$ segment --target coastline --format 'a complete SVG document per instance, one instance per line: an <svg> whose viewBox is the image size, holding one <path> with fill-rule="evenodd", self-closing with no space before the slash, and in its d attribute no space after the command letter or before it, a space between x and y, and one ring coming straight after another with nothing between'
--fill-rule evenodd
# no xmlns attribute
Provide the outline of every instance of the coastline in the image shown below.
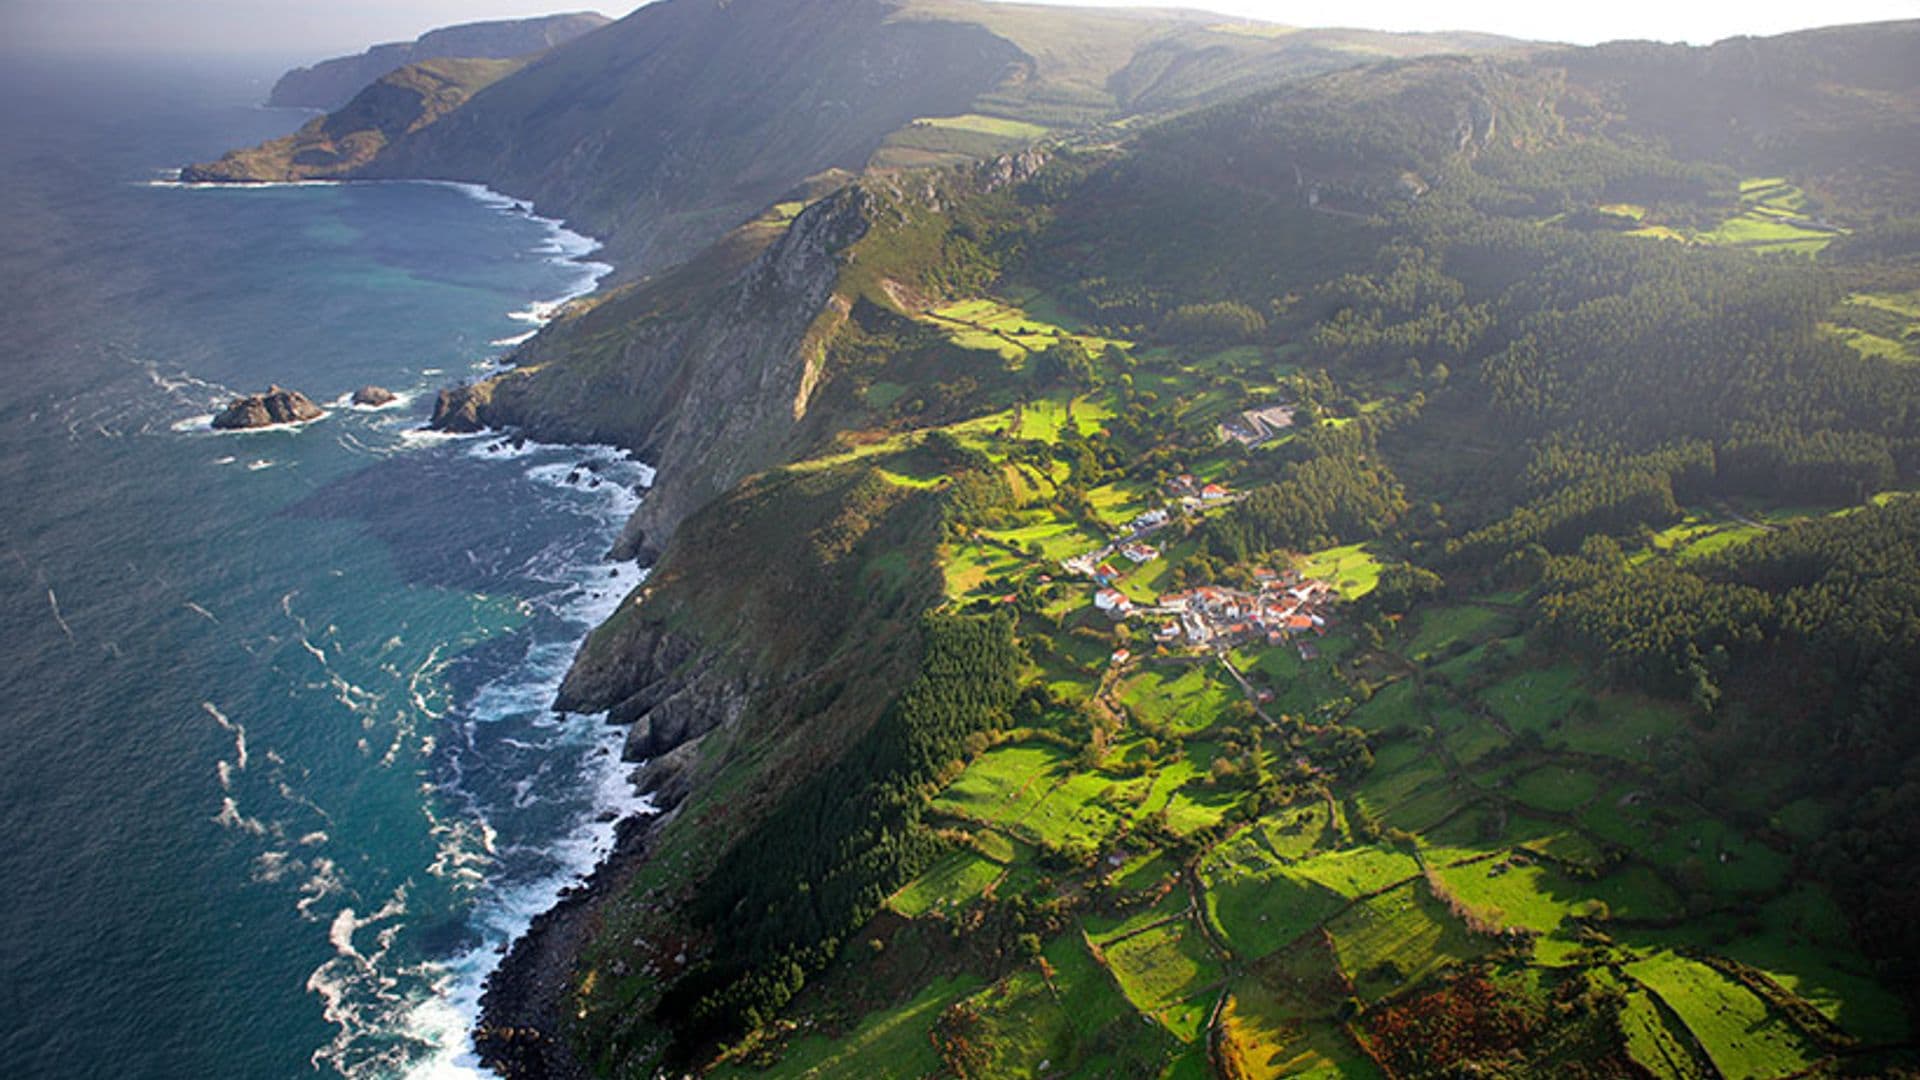
<svg viewBox="0 0 1920 1080"><path fill-rule="evenodd" d="M666 818L639 789L634 777L642 763L619 763L613 786L600 782L589 827L611 833L611 845L587 844L589 862L573 867L528 922L495 953L499 960L478 973L478 985L466 984L450 999L463 1025L456 1051L465 1065L469 1054L477 1058L478 1072L511 1080L583 1080L592 1073L575 1058L564 1037L564 1004L570 990L574 959L591 929L601 903L618 893L651 852L655 828ZM600 241L569 229L562 220L537 215L531 202L500 193L478 183L438 180L369 180L332 183L419 183L451 188L498 212L519 214L547 228L550 237L539 251L556 262L579 267L583 276L560 296L532 303L508 316L531 327L525 334L489 343L512 350L534 338L573 301L592 294L616 267L588 258L603 247ZM510 429L487 429L488 434L512 441L514 454L521 445L565 446L569 451L587 453L616 449L603 446L540 443ZM629 590L619 590L615 604L592 614L567 655L567 668L585 640L624 602ZM639 501L615 498L619 511L616 532L623 532ZM556 678L547 689L544 707L551 708L559 689ZM605 716L579 715L578 721L605 726ZM654 469L634 458L651 488ZM502 366L511 364L511 351L495 361ZM600 566L632 561L606 558ZM477 451L486 454L494 444L486 442Z"/></svg>
<svg viewBox="0 0 1920 1080"><path fill-rule="evenodd" d="M584 882L563 890L556 903L535 917L486 979L471 1037L482 1066L505 1080L586 1080L592 1072L576 1058L565 1037L565 1001L570 990L575 956L594 927L599 906L618 895L650 854L657 828L667 815L634 815L615 822L616 843Z"/></svg>

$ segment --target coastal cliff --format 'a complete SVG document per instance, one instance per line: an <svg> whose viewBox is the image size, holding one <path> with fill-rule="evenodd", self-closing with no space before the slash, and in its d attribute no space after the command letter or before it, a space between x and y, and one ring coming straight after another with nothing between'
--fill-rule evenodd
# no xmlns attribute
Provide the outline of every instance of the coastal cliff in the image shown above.
<svg viewBox="0 0 1920 1080"><path fill-rule="evenodd" d="M523 62L521 69L484 87L467 86L469 100L424 122L369 124L330 118L324 140L260 148L186 170L199 180L430 178L477 182L524 199L606 244L604 255L627 281L664 270L696 255L806 178L833 169L920 167L988 158L1045 139L1138 117L1194 108L1304 75L1396 56L1493 50L1515 43L1486 35L1317 30L1256 34L1193 12L1060 9L965 0L664 0ZM343 136L360 130L380 133L344 149Z"/></svg>
<svg viewBox="0 0 1920 1080"><path fill-rule="evenodd" d="M183 167L181 180L199 183L249 183L351 178L374 161L386 147L437 122L470 99L477 91L523 67L525 60L441 59L412 64L386 74L361 90L339 111L311 120L294 133L253 148L232 151L213 162Z"/></svg>
<svg viewBox="0 0 1920 1080"><path fill-rule="evenodd" d="M840 311L830 300L838 282L842 253L868 229L869 198L858 188L848 188L808 206L750 262L716 289L691 299L697 276L726 271L730 256L612 298L558 324L514 355L515 369L478 384L442 392L432 423L446 431L511 426L548 440L608 442L629 447L648 459L673 463L661 473L615 552L652 561L677 523L748 474L784 460L803 421L820 372L821 339Z"/></svg>
<svg viewBox="0 0 1920 1080"><path fill-rule="evenodd" d="M509 59L543 51L607 25L611 20L593 11L515 20L500 20L457 25L433 30L412 41L376 45L359 54L334 58L288 71L274 84L267 102L268 106L309 108L332 111L346 105L361 89L402 67L423 61L452 58L481 59Z"/></svg>

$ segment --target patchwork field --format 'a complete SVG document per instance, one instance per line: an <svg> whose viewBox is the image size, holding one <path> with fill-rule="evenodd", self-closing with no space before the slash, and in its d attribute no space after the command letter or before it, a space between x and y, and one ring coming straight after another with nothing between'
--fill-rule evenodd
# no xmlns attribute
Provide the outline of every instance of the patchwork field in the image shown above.
<svg viewBox="0 0 1920 1080"><path fill-rule="evenodd" d="M1254 637L1219 651L1148 639L1164 617L1117 620L1091 607L1094 584L1061 564L1124 538L1136 514L1162 505L1175 470L1240 490L1280 459L1201 442L1138 471L1121 455L1086 451L1142 422L1141 402L1111 385L1010 392L984 413L944 425L949 444L987 456L1006 492L991 514L946 523L937 552L950 608L1010 613L1022 646L1023 698L935 771L924 822L952 845L885 900L878 927L906 926L834 978L899 986L876 1011L870 986L842 993L872 1012L849 1026L831 1006L818 1006L842 1041L799 1030L770 1075L997 1075L1210 1077L1223 1061L1235 1076L1371 1076L1450 1006L1490 992L1545 1034L1520 1074L1552 1075L1562 1062L1635 1063L1658 1077L1787 1076L1819 1065L1849 1036L1873 1051L1912 1036L1902 1004L1874 980L1824 885L1798 877L1788 843L1833 827L1833 805L1817 791L1774 802L1772 777L1745 803L1711 805L1672 793L1664 762L1700 719L1689 703L1617 690L1598 670L1550 658L1527 587L1455 588L1396 617L1365 618L1391 547L1351 543L1305 553L1293 565L1341 594L1311 651ZM1191 429L1284 385L1297 346L1146 348L1127 361L1131 393L1164 395ZM1032 355L1069 339L1094 352L1121 343L1084 333L1041 293L945 304L924 319L1020 388ZM1631 543L1630 561L1690 564L1833 508L1741 498L1690 509L1682 520ZM1253 566L1221 566L1207 545L1213 507L1175 517L1151 539L1159 554L1139 566L1112 555L1120 589L1141 606L1188 584L1250 582ZM876 462L889 483L927 493L946 481L921 433L889 433L835 456ZM1716 241L1770 250L1801 209L1791 186L1755 184ZM1650 208L1623 204L1608 211L1644 225ZM893 387L874 382L869 400L899 400Z"/></svg>

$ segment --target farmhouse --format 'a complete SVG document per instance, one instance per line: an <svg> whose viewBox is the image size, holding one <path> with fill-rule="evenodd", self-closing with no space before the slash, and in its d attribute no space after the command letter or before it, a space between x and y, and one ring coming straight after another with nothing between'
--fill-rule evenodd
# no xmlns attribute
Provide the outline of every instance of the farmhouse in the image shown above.
<svg viewBox="0 0 1920 1080"><path fill-rule="evenodd" d="M1095 591L1094 600L1096 608L1118 617L1123 617L1132 610L1132 603L1123 593L1110 587L1104 587Z"/></svg>
<svg viewBox="0 0 1920 1080"><path fill-rule="evenodd" d="M1138 564L1147 562L1159 556L1160 552L1155 548L1149 545L1134 542L1123 545L1120 550L1122 555L1132 562Z"/></svg>

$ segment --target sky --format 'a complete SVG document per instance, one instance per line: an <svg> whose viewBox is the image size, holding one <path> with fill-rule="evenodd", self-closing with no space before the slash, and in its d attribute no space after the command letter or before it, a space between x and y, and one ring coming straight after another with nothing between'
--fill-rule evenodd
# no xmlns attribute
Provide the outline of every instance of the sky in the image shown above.
<svg viewBox="0 0 1920 1080"><path fill-rule="evenodd" d="M428 29L460 22L595 8L615 17L633 10L634 0L355 0L0 0L0 48L208 53L268 53L321 58L384 41L409 39ZM1818 25L1920 17L1920 0L1826 0L1817 4L1771 0L1608 0L1598 3L1569 0L1316 0L1099 0L1110 5L1199 7L1234 15L1302 26L1351 26L1395 30L1479 30L1532 39L1585 43L1627 37L1706 43L1737 34L1771 34Z"/></svg>

